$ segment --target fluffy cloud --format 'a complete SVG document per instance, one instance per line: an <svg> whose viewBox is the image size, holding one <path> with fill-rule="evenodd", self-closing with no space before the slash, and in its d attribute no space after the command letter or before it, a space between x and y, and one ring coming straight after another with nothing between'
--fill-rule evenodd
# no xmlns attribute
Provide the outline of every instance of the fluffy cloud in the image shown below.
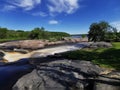
<svg viewBox="0 0 120 90"><path fill-rule="evenodd" d="M120 32L120 21L113 21L115 22L111 22L111 24L114 28L115 26Z"/></svg>
<svg viewBox="0 0 120 90"><path fill-rule="evenodd" d="M57 24L60 23L56 20L51 20L50 19L49 24Z"/></svg>
<svg viewBox="0 0 120 90"><path fill-rule="evenodd" d="M54 15L62 13L67 14L71 14L75 12L80 6L79 5L79 1L81 0L46 0L45 3L42 3L43 2L45 1L41 0L6 0L4 1L5 0L1 0L5 2L7 3L4 3L4 10L9 10L9 11L14 9L21 8L25 11L29 11L33 9L37 6L39 5L41 8L35 9L37 10L33 15L37 16L41 16L44 17L49 15L53 16L51 15L56 16ZM43 13L42 8L45 8L46 11L44 12ZM45 4L40 6L41 3L43 4Z"/></svg>
<svg viewBox="0 0 120 90"><path fill-rule="evenodd" d="M9 0L6 1L8 2L12 5L14 5L14 6L23 8L25 10L31 10L32 9L37 5L41 3L41 0L17 0L9 1L11 0L7 1Z"/></svg>
<svg viewBox="0 0 120 90"><path fill-rule="evenodd" d="M78 1L80 0L49 0L49 5L47 5L49 10L51 14L58 13L62 13L63 12L69 14L70 14L76 11L79 7Z"/></svg>

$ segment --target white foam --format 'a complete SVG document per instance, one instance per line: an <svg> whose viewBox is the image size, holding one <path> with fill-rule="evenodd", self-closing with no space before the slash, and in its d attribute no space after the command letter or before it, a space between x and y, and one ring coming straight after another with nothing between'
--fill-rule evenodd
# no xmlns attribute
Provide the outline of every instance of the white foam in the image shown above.
<svg viewBox="0 0 120 90"><path fill-rule="evenodd" d="M81 48L81 46L76 46L76 44L72 45L68 45L62 46L58 46L50 48L41 49L39 50L35 50L29 53L25 54L17 53L18 52L15 53L5 52L5 54L4 58L7 60L9 61L7 62L13 62L23 58L36 57L38 57L50 55L54 55L56 53L60 53L70 51L76 50Z"/></svg>

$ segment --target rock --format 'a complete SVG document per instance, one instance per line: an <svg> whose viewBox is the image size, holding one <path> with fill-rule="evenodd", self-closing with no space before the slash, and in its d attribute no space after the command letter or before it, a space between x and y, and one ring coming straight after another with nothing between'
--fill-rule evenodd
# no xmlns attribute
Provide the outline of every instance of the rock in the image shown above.
<svg viewBox="0 0 120 90"><path fill-rule="evenodd" d="M7 51L14 51L15 50L19 52L24 52L22 53L26 52L25 53L27 52L24 50L28 49L26 50L34 50L43 48L51 46L49 47L53 46L60 45L62 45L76 43L78 43L82 41L83 42L87 42L86 39L85 41L83 37L83 39L77 38L62 38L64 39L60 41L50 42L46 40L45 41L41 40L21 40L8 42L2 43L0 45L0 49Z"/></svg>
<svg viewBox="0 0 120 90"><path fill-rule="evenodd" d="M21 41L16 41L8 42L1 44L0 47L2 49L7 49L14 50L15 48L18 49L36 49L43 48L44 47L46 42L44 42L40 40L19 40Z"/></svg>
<svg viewBox="0 0 120 90"><path fill-rule="evenodd" d="M94 90L120 90L120 72L119 71L115 72L117 71L114 72L114 71L110 73L102 76L99 76L95 83L94 88Z"/></svg>
<svg viewBox="0 0 120 90"><path fill-rule="evenodd" d="M95 43L91 43L89 46L89 48L107 48L112 47L112 44L107 42L93 42Z"/></svg>
<svg viewBox="0 0 120 90"><path fill-rule="evenodd" d="M0 53L0 57L3 57L5 55L1 50Z"/></svg>
<svg viewBox="0 0 120 90"><path fill-rule="evenodd" d="M3 58L4 54L5 55L1 50L0 53L0 62L2 62Z"/></svg>
<svg viewBox="0 0 120 90"><path fill-rule="evenodd" d="M63 41L75 43L80 42L88 42L88 38L87 37L83 38L79 38L75 37L77 38L67 37L65 37L61 39L65 40Z"/></svg>
<svg viewBox="0 0 120 90"><path fill-rule="evenodd" d="M19 52L25 54L30 52L28 50L20 49L14 49L15 52Z"/></svg>
<svg viewBox="0 0 120 90"><path fill-rule="evenodd" d="M73 43L74 42L75 43L80 41L75 39L71 39L68 41L64 40L62 41L50 42L46 40L47 41L39 40L26 40L14 41L2 43L0 45L0 49L7 50L8 50L12 51L10 50L14 51L16 49L21 51L22 49L22 53L24 49L33 50L39 49L50 46L58 45L62 45L68 43Z"/></svg>
<svg viewBox="0 0 120 90"><path fill-rule="evenodd" d="M39 58L35 61L34 59L32 62L34 64L38 67L35 69L30 73L26 75L19 79L15 85L13 86L13 90L84 90L89 87L89 83L88 80L89 78L93 78L97 76L102 70L97 66L88 61L81 61L77 60L71 61L73 60L60 59L56 59L58 60L51 58L52 59L48 59L47 58L45 62L44 60L46 59L40 59Z"/></svg>

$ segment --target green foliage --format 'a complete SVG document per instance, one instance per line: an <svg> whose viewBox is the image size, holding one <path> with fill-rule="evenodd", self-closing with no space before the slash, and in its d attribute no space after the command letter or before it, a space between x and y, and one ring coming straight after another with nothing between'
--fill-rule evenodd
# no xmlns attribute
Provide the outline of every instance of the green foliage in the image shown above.
<svg viewBox="0 0 120 90"><path fill-rule="evenodd" d="M40 28L35 28L31 31L16 30L9 30L6 28L0 28L0 40L2 41L13 40L28 39L46 39L52 41L53 40L54 41L59 40L63 37L67 37L70 36L70 35L64 32L51 32L47 31L42 27Z"/></svg>
<svg viewBox="0 0 120 90"><path fill-rule="evenodd" d="M90 25L90 29L88 33L89 42L90 41L96 41L94 42L99 41L119 41L120 39L119 32L118 34L117 29L109 25L110 24L104 21L98 23L94 23Z"/></svg>
<svg viewBox="0 0 120 90"><path fill-rule="evenodd" d="M0 28L0 39L2 39L6 38L7 34L7 30L8 32L7 28Z"/></svg>
<svg viewBox="0 0 120 90"><path fill-rule="evenodd" d="M71 36L67 33L63 32L50 32L51 36L49 37L54 38L55 38L59 40L61 40L63 36L64 37L68 37Z"/></svg>
<svg viewBox="0 0 120 90"><path fill-rule="evenodd" d="M92 61L92 62L101 66L112 68L119 70L120 70L120 54L119 56L120 52L120 42L114 42L116 43L111 43L113 44L113 48L107 48L109 49L104 48L92 49L93 50L85 49L75 51L71 51L66 53L61 54L66 58L72 59L75 60L73 59L81 60L85 60Z"/></svg>
<svg viewBox="0 0 120 90"><path fill-rule="evenodd" d="M115 49L120 49L120 42L113 42L112 44Z"/></svg>
<svg viewBox="0 0 120 90"><path fill-rule="evenodd" d="M85 34L80 35L83 37L81 38L84 38L88 35Z"/></svg>
<svg viewBox="0 0 120 90"><path fill-rule="evenodd" d="M30 32L29 37L31 39L46 39L56 41L54 40L59 40L63 37L69 36L70 35L64 32L49 32L44 30L46 29L42 28L36 28Z"/></svg>
<svg viewBox="0 0 120 90"><path fill-rule="evenodd" d="M43 31L39 28L35 28L35 29L31 31L28 37L31 39L40 39L40 37Z"/></svg>

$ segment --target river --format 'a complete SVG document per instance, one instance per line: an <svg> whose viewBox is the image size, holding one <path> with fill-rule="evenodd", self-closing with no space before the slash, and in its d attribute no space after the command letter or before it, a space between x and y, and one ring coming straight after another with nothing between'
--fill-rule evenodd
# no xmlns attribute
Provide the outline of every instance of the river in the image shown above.
<svg viewBox="0 0 120 90"><path fill-rule="evenodd" d="M29 58L40 57L44 57L50 55L54 55L56 53L60 53L69 51L76 50L80 49L87 45L89 43L77 43L73 44L68 44L57 46L46 48L35 50L32 51L27 53L28 54L25 54L17 52L4 52L5 56L4 55L3 59L9 62L12 62L17 61L23 58Z"/></svg>

